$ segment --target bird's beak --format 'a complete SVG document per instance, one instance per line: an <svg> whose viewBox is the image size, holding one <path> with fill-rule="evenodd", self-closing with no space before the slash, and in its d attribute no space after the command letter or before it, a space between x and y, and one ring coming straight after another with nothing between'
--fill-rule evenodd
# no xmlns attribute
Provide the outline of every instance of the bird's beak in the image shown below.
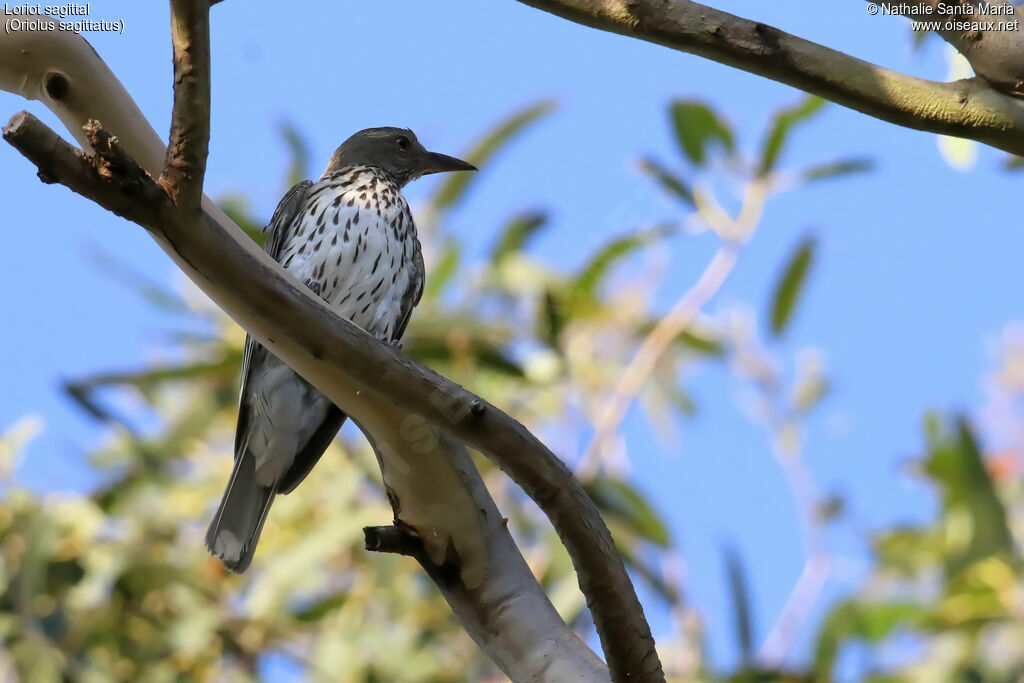
<svg viewBox="0 0 1024 683"><path fill-rule="evenodd" d="M426 152L423 156L421 166L424 175L442 172L467 171L477 171L475 166L457 158L434 152Z"/></svg>

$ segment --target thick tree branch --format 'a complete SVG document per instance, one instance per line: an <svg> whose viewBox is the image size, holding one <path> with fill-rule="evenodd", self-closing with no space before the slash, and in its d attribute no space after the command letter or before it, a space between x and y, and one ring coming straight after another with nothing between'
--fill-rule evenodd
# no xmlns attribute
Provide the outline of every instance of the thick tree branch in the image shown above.
<svg viewBox="0 0 1024 683"><path fill-rule="evenodd" d="M901 13L909 19L925 22L938 22L940 27L936 32L968 60L976 74L1001 91L1019 96L1024 95L1024 29L1010 30L1005 27L1015 21L1020 21L1021 15L1009 0L904 0L900 2L885 2L886 7ZM994 10L1000 14L987 14Z"/></svg>
<svg viewBox="0 0 1024 683"><path fill-rule="evenodd" d="M517 421L449 380L417 364L335 314L249 240L240 241L209 219L201 230L167 206L169 199L161 196L162 205L127 215L152 222L143 226L165 238L160 242L177 255L187 274L252 335L317 387L362 426L371 442L395 439L402 443L406 462L423 454L447 432L491 457L546 513L568 549L602 641L614 681L663 681L659 662L642 609L600 514L566 466ZM4 138L56 180L112 211L122 206L122 194L149 183L145 196L159 190L150 176L127 158L115 158L107 163L124 171L124 175L101 175L93 168L99 161L55 140L56 134L25 111L15 116L4 130ZM442 508L453 502L429 486L420 493ZM455 533L435 517L445 535L431 534L444 544ZM460 557L462 576L483 574ZM101 133L89 136L91 145L103 137ZM443 546L436 551L443 557L448 549ZM453 505L454 512L467 508Z"/></svg>
<svg viewBox="0 0 1024 683"><path fill-rule="evenodd" d="M156 178L164 171L166 147L123 86L85 39L71 31L22 30L14 33L0 34L0 89L41 102L60 118L70 134L85 150L92 150L82 127L92 118L102 121L104 127L115 135L125 152ZM205 212L221 226L234 225L213 201L204 196L202 205Z"/></svg>
<svg viewBox="0 0 1024 683"><path fill-rule="evenodd" d="M1014 154L1024 155L1024 102L996 91L980 78L947 83L929 81L898 73L800 38L764 24L746 20L688 0L518 0L523 3L588 26L636 38L712 59L795 87L888 122L917 130L972 139Z"/></svg>
<svg viewBox="0 0 1024 683"><path fill-rule="evenodd" d="M415 364L336 315L251 242L231 220L204 215L204 229L161 199L164 204L136 214L120 209L145 225L169 255L228 315L334 401L359 424L364 425L371 440L398 439L391 446L407 460L420 456L423 441L441 444L445 431L489 455L541 506L568 547L603 644L613 680L659 681L664 679L648 625L610 535L596 509L565 465L516 421L449 380ZM149 193L157 185L127 158L116 159L116 146L97 155L126 172L102 177L69 146L57 146L56 135L27 115L12 121L4 136L30 159L57 174L51 177L114 211L125 188L143 185ZM437 524L441 533L428 534L424 541L428 554L433 537L469 552L460 554L459 578L468 586L486 573L473 566L474 530L450 529L445 513L465 515L465 507L446 511L448 501L434 500L435 508L409 526ZM145 143L147 125L118 109L134 144ZM102 62L79 51L85 62L58 65L64 71L86 68L91 79L114 79L107 69L88 70L89 61ZM66 121L115 105L83 99L80 111L62 110ZM435 547L430 557L446 556L447 547ZM100 138L97 130L84 141L91 146ZM75 79L67 78L70 91L77 91ZM0 54L9 49L0 36ZM58 41L65 40L61 32L52 32ZM502 610L495 610L491 619L499 619ZM45 36L32 37L45 46ZM502 564L486 564L500 572ZM488 622L486 634L496 637ZM54 53L42 51L37 59ZM0 64L0 77L8 76Z"/></svg>
<svg viewBox="0 0 1024 683"><path fill-rule="evenodd" d="M469 635L513 681L609 681L609 673L602 663L569 628L568 629L539 586L518 550L465 447L446 436L412 460L401 456L394 442L395 430L377 429L362 424L367 434L380 434L392 440L374 442L389 491L397 484L396 477L438 481L437 467L444 471L444 481L458 483L456 491L437 491L432 505L443 505L454 496L468 495L479 514L461 522L478 526L473 536L480 543L471 547L469 552L480 553L481 577L468 577L461 569L465 546L450 545L441 557L426 551L422 538L430 529L413 529L406 519L417 516L396 509L396 526L364 528L367 549L414 557L436 584ZM402 498L403 508L409 500Z"/></svg>
<svg viewBox="0 0 1024 683"><path fill-rule="evenodd" d="M166 154L165 168L160 181L167 193L182 211L199 212L208 151L210 132L210 87L209 0L171 0L171 30L174 58L174 98L169 145Z"/></svg>

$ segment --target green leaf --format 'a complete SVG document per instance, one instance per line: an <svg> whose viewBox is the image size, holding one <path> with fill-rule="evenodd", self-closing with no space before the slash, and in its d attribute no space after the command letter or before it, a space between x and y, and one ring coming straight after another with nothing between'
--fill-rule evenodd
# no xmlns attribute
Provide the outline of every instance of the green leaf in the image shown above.
<svg viewBox="0 0 1024 683"><path fill-rule="evenodd" d="M869 603L848 601L832 609L821 628L815 648L814 662L815 680L832 680L832 670L843 643L850 639L859 639L874 643L879 643L900 627L913 627L925 623L929 616L928 611L919 605L898 602L882 603Z"/></svg>
<svg viewBox="0 0 1024 683"><path fill-rule="evenodd" d="M204 362L175 366L158 366L141 372L105 373L72 382L68 382L66 386L76 386L88 391L105 386L131 386L147 391L162 383L187 380L208 379L220 380L226 377L233 377L239 369L242 357L240 350L225 354L221 359L213 362Z"/></svg>
<svg viewBox="0 0 1024 683"><path fill-rule="evenodd" d="M553 349L558 349L558 338L568 321L569 315L567 307L561 297L550 289L546 289L541 303L538 324L538 336Z"/></svg>
<svg viewBox="0 0 1024 683"><path fill-rule="evenodd" d="M290 156L289 170L286 177L287 181L286 188L289 188L298 183L311 177L310 164L311 153L309 145L306 139L290 121L284 121L279 124L278 128L283 140L288 148Z"/></svg>
<svg viewBox="0 0 1024 683"><path fill-rule="evenodd" d="M457 271L461 255L461 249L459 243L453 239L447 239L443 247L440 259L432 269L425 281L423 298L427 300L436 299L446 285Z"/></svg>
<svg viewBox="0 0 1024 683"><path fill-rule="evenodd" d="M720 340L704 331L699 331L695 329L688 329L679 334L677 340L686 347L694 351L707 355L719 357L725 354L725 348L723 344Z"/></svg>
<svg viewBox="0 0 1024 683"><path fill-rule="evenodd" d="M928 38L937 35L931 31L915 30L909 23L907 27L909 30L910 28L912 49L916 52L920 51L925 42Z"/></svg>
<svg viewBox="0 0 1024 683"><path fill-rule="evenodd" d="M516 113L494 128L473 146L462 158L479 168L483 168L490 159L510 142L519 133L541 118L554 110L556 105L553 101L548 100L530 106ZM474 173L450 173L436 193L432 202L435 209L440 211L452 207L463 197L470 184L479 175Z"/></svg>
<svg viewBox="0 0 1024 683"><path fill-rule="evenodd" d="M692 416L696 414L698 410L698 404L690 393L682 387L675 383L666 389L667 397L672 405L684 415L688 416Z"/></svg>
<svg viewBox="0 0 1024 683"><path fill-rule="evenodd" d="M477 336L467 336L465 342L456 349L452 348L447 334L437 335L416 327L405 336L404 351L410 357L422 363L431 364L454 361L457 357L475 359L481 366L515 378L525 378L525 373L520 365L502 350L501 346L491 341ZM471 335L471 330L459 330L462 332Z"/></svg>
<svg viewBox="0 0 1024 683"><path fill-rule="evenodd" d="M839 520L845 512L846 508L846 501L844 497L838 494L832 494L822 499L815 507L814 514L816 520L825 523L833 522Z"/></svg>
<svg viewBox="0 0 1024 683"><path fill-rule="evenodd" d="M724 344L709 327L691 323L691 326L682 332L676 337L675 341L693 352L714 357L721 357L727 352ZM657 321L649 321L638 326L637 333L641 336L647 336L655 329Z"/></svg>
<svg viewBox="0 0 1024 683"><path fill-rule="evenodd" d="M711 108L701 102L689 100L677 100L671 104L671 116L678 142L685 155L696 165L701 166L705 161L708 149L714 143L718 143L731 153L734 147L733 135L728 125L717 116Z"/></svg>
<svg viewBox="0 0 1024 683"><path fill-rule="evenodd" d="M748 587L748 583L741 558L735 548L727 547L723 550L723 557L726 567L726 572L733 612L736 637L744 663L749 664L753 662L755 651L754 631L750 595Z"/></svg>
<svg viewBox="0 0 1024 683"><path fill-rule="evenodd" d="M793 107L782 110L775 115L764 144L762 151L758 175L763 176L771 172L775 167L787 139L797 125L810 119L822 109L825 104L825 100L814 96L807 96L801 103Z"/></svg>
<svg viewBox="0 0 1024 683"><path fill-rule="evenodd" d="M838 177L871 171L874 167L874 161L867 159L847 159L815 166L805 169L801 175L802 182L807 183L836 178Z"/></svg>
<svg viewBox="0 0 1024 683"><path fill-rule="evenodd" d="M620 520L626 528L637 535L662 547L667 547L670 542L669 533L664 523L644 497L626 481L602 475L583 484L585 490L602 513Z"/></svg>
<svg viewBox="0 0 1024 683"><path fill-rule="evenodd" d="M224 354L222 360L174 366L158 367L138 372L103 373L83 379L65 382L64 389L75 402L96 420L104 422L117 422L129 427L128 422L102 406L95 395L98 389L110 387L133 387L144 395L148 395L161 384L173 382L208 380L233 384L241 366L242 354L240 350Z"/></svg>
<svg viewBox="0 0 1024 683"><path fill-rule="evenodd" d="M344 605L348 598L347 594L343 593L339 593L327 597L312 604L299 611L295 615L295 619L300 622L307 623L311 623L319 621L325 617L335 612Z"/></svg>
<svg viewBox="0 0 1024 683"><path fill-rule="evenodd" d="M497 264L509 255L522 251L528 242L537 232L548 224L549 217L545 212L532 211L518 214L506 225L496 245L491 254L491 262Z"/></svg>
<svg viewBox="0 0 1024 683"><path fill-rule="evenodd" d="M775 336L779 336L784 332L790 321L800 295L816 251L816 239L811 235L801 240L786 266L774 292L771 314L771 331Z"/></svg>
<svg viewBox="0 0 1024 683"><path fill-rule="evenodd" d="M691 208L696 208L695 200L692 191L680 177L663 166L657 161L651 158L641 158L640 163L640 169L645 173L650 176L667 192L678 199Z"/></svg>
<svg viewBox="0 0 1024 683"><path fill-rule="evenodd" d="M944 553L944 541L941 528L915 528L907 526L899 526L885 530L872 540L872 549L881 568L888 572L909 577L915 576L924 569L941 563Z"/></svg>
<svg viewBox="0 0 1024 683"><path fill-rule="evenodd" d="M617 547L627 569L643 578L656 593L670 605L676 606L681 604L682 597L677 589L666 581L664 577L655 567L653 562L646 562L629 548L625 547L623 543L617 543ZM619 539L619 534L613 529L613 536Z"/></svg>
<svg viewBox="0 0 1024 683"><path fill-rule="evenodd" d="M654 228L636 231L613 239L601 248L583 268L571 282L570 291L573 300L578 303L595 299L598 287L614 266L620 261L643 246L675 233L674 226L659 226Z"/></svg>
<svg viewBox="0 0 1024 683"><path fill-rule="evenodd" d="M1004 170L1015 171L1024 169L1024 156L1010 155L1004 158L1003 165Z"/></svg>
<svg viewBox="0 0 1024 683"><path fill-rule="evenodd" d="M266 235L263 229L263 225L252 215L250 205L247 199L238 195L228 195L218 199L217 204L228 216L234 222L255 242L262 247L266 239Z"/></svg>
<svg viewBox="0 0 1024 683"><path fill-rule="evenodd" d="M157 308L167 312L178 314L190 314L194 312L180 295L168 289L146 274L138 270L132 265L102 250L95 250L90 252L89 256L94 265L105 275L129 287L150 304Z"/></svg>
<svg viewBox="0 0 1024 683"><path fill-rule="evenodd" d="M1013 538L1007 522L1006 510L996 491L968 422L961 417L953 430L933 416L927 425L929 453L924 465L924 472L939 485L942 491L943 507L947 518L955 514L966 514L970 521L969 538L965 547L956 551L947 561L948 574L952 575L973 563L991 556L1010 557L1014 554Z"/></svg>

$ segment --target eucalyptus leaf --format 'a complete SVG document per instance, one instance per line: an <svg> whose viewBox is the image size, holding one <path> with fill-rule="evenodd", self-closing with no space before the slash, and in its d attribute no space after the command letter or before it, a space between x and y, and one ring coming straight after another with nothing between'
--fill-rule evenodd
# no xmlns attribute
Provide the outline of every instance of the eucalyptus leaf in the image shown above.
<svg viewBox="0 0 1024 683"><path fill-rule="evenodd" d="M522 251L530 240L541 230L549 225L549 218L546 213L539 211L530 211L519 214L512 218L504 228L498 241L491 253L491 262L497 264L510 255Z"/></svg>
<svg viewBox="0 0 1024 683"><path fill-rule="evenodd" d="M444 243L439 260L429 273L425 281L423 297L427 300L432 300L437 298L445 287L452 279L458 269L461 255L461 247L455 239L449 239Z"/></svg>
<svg viewBox="0 0 1024 683"><path fill-rule="evenodd" d="M586 265L578 273L573 279L570 286L571 296L575 302L580 303L594 300L600 285L618 262L646 245L657 241L675 233L676 229L672 226L659 226L654 228L636 231L614 238L599 249Z"/></svg>
<svg viewBox="0 0 1024 683"><path fill-rule="evenodd" d="M667 547L670 542L669 532L663 521L648 501L628 482L605 475L601 475L583 484L586 491L602 513L618 518L625 527L640 537L662 547Z"/></svg>
<svg viewBox="0 0 1024 683"><path fill-rule="evenodd" d="M947 571L954 574L975 562L994 556L999 557L1015 556L1013 536L1008 524L1006 508L996 491L995 486L982 458L981 452L969 423L962 417L952 426L933 418L928 426L928 454L923 471L940 486L945 514L965 514L970 521L969 538L964 549L951 548L952 553L946 560Z"/></svg>
<svg viewBox="0 0 1024 683"><path fill-rule="evenodd" d="M709 148L713 145L719 145L731 153L734 148L733 134L729 126L707 105L701 102L692 100L676 100L671 104L670 111L676 138L685 156L697 166L702 166L706 161Z"/></svg>
<svg viewBox="0 0 1024 683"><path fill-rule="evenodd" d="M774 170L785 144L795 128L800 124L809 120L822 110L826 102L821 98L814 96L807 96L801 103L793 107L782 110L776 114L769 129L761 154L758 175L764 176Z"/></svg>
<svg viewBox="0 0 1024 683"><path fill-rule="evenodd" d="M875 163L869 159L847 159L809 167L802 172L800 180L807 183L872 171Z"/></svg>
<svg viewBox="0 0 1024 683"><path fill-rule="evenodd" d="M860 602L852 599L834 608L826 618L817 638L814 654L815 680L832 680L832 671L842 645L849 640L859 640L875 643L880 642L901 627L912 627L924 623L930 616L924 607L909 602Z"/></svg>
<svg viewBox="0 0 1024 683"><path fill-rule="evenodd" d="M791 320L808 275L816 251L817 243L813 236L809 236L802 239L788 261L780 278L774 290L771 309L771 331L775 336L779 336L784 332Z"/></svg>
<svg viewBox="0 0 1024 683"><path fill-rule="evenodd" d="M553 111L556 105L554 101L547 100L526 107L497 125L463 155L463 159L481 169L501 150L505 147L521 132L537 121ZM476 173L450 173L436 193L432 202L433 207L439 211L451 208L462 199L470 185L480 175Z"/></svg>
<svg viewBox="0 0 1024 683"><path fill-rule="evenodd" d="M668 169L659 162L653 158L645 157L640 160L640 169L655 180L661 188L690 208L696 208L693 192L683 179Z"/></svg>
<svg viewBox="0 0 1024 683"><path fill-rule="evenodd" d="M538 324L538 336L553 349L559 349L558 338L568 322L571 313L562 296L549 288L544 291L539 307Z"/></svg>
<svg viewBox="0 0 1024 683"><path fill-rule="evenodd" d="M286 189L311 177L311 153L309 143L294 124L289 121L283 121L278 126L278 130L289 151L289 169L286 176Z"/></svg>
<svg viewBox="0 0 1024 683"><path fill-rule="evenodd" d="M737 643L744 663L749 664L753 661L755 654L755 641L751 597L747 578L740 555L733 547L727 545L722 552L733 615L734 628Z"/></svg>
<svg viewBox="0 0 1024 683"><path fill-rule="evenodd" d="M98 249L90 251L89 256L94 265L105 275L120 282L133 290L149 304L163 311L176 314L191 313L192 310L180 295L158 282L148 274L143 273L132 265L107 252Z"/></svg>

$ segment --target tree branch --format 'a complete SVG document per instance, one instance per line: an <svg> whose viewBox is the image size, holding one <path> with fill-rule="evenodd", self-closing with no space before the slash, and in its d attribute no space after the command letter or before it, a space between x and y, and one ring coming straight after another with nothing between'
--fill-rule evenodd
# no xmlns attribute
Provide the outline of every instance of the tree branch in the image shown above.
<svg viewBox="0 0 1024 683"><path fill-rule="evenodd" d="M437 586L469 635L513 681L609 681L609 674L603 664L564 623L540 587L518 550L466 449L449 437L441 437L435 447L410 460L399 455L394 443L395 430L375 429L363 424L367 434L382 434L392 440L374 442L389 491L397 484L395 477L399 464L407 468L400 476L413 480L437 481L437 467L444 471L444 481L459 483L456 491L437 491L432 504L444 505L467 494L479 513L461 522L477 526L475 537L481 543L471 551L481 553L482 581L477 585L467 585L466 573L459 571L462 549L449 545L444 556L434 557L424 548L423 537L429 530L412 530L404 518L394 526L365 528L366 546L368 550L397 553L415 558ZM409 500L402 497L403 508Z"/></svg>
<svg viewBox="0 0 1024 683"><path fill-rule="evenodd" d="M169 200L162 196L162 205L129 216L141 222L190 278L248 332L335 402L379 444L386 438L406 462L422 456L424 443L442 443L445 431L486 453L526 491L549 517L570 553L603 645L613 681L663 681L661 667L643 611L609 533L598 512L567 467L519 423L456 384L416 364L338 316L291 277L226 218L203 215L203 230L184 213L168 209ZM28 115L20 115L5 129L5 137L32 161L65 174L53 177L112 211L124 189L141 183L147 194L158 186L127 158L112 159L126 174L99 175L69 145L59 146L54 133ZM436 525L442 533L421 534L429 557L446 556L449 540L460 553L459 577L467 585L488 573L475 566L479 536L455 523L468 515L466 508L430 496L431 490L398 491L400 504L409 493L435 505L421 505L424 520L413 520L410 526ZM111 102L93 102L83 96L78 111L59 108L66 122L114 106L134 144L145 143L147 125ZM62 71L87 70L86 79L103 81L114 78L99 59L91 50L77 50L85 61L58 65ZM33 61L19 63L44 75L53 72L53 64L41 69L38 62L75 51L40 50ZM42 47L52 34L60 46L69 47L63 31L31 36ZM501 604L483 630L486 637L497 637L492 625L510 605ZM0 83L8 83L9 70L19 66L0 62ZM11 51L7 36L0 36L0 55ZM488 564L504 579L503 564ZM68 77L70 92L79 92L74 78ZM92 134L85 142L92 145L100 136ZM552 680L542 671L538 680ZM403 522L408 511L399 509Z"/></svg>
<svg viewBox="0 0 1024 683"><path fill-rule="evenodd" d="M186 272L229 314L262 343L325 394L360 426L377 449L387 478L385 463L394 462L396 472L425 457L449 433L486 453L530 495L546 513L568 549L592 613L615 681L663 680L650 632L630 581L598 511L564 464L515 420L458 385L418 365L337 315L290 277L283 277L279 266L250 242L244 246L209 219L201 231L165 205L129 215L153 222L146 229L160 233L186 266ZM30 114L22 111L4 128L4 138L34 163L57 175L51 177L112 211L126 189L148 184L145 195L160 191L153 180L127 158L115 159L110 164L125 171L124 175L101 175L93 169L98 161L56 141L57 135ZM481 568L483 553L471 550L480 543L472 532L461 534L454 520L466 517L467 506L454 504L451 498L409 476L413 487L399 489L400 515L405 516L404 504L415 498L428 498L435 503L422 520L409 525L420 530L430 557L447 557L449 542L459 552L458 573L469 586L487 573ZM440 480L435 459L431 481ZM393 449L380 453L381 439Z"/></svg>
<svg viewBox="0 0 1024 683"><path fill-rule="evenodd" d="M171 0L171 30L174 58L174 98L169 145L167 149L165 167L160 182L169 196L182 211L199 212L210 137L210 87L209 0Z"/></svg>
<svg viewBox="0 0 1024 683"><path fill-rule="evenodd" d="M1024 95L1024 30L1007 30L998 28L1000 22L1020 21L1020 15L1011 3L1000 4L998 0L906 0L902 2L885 3L897 11L910 10L902 14L910 19L925 22L939 22L942 27L936 32L967 59L976 74L1002 92L1018 96ZM981 13L981 8L988 6L1004 9L1010 14L987 15ZM995 27L989 28L985 25L990 21L995 22ZM945 28L952 20L952 25L949 30ZM971 24L981 25L976 30Z"/></svg>
<svg viewBox="0 0 1024 683"><path fill-rule="evenodd" d="M1024 102L996 91L980 78L944 83L929 81L896 72L797 37L764 24L751 21L687 0L518 0L525 4L588 26L644 40L714 60L792 86L888 122L914 129L972 139L1017 155L1024 155Z"/></svg>
<svg viewBox="0 0 1024 683"><path fill-rule="evenodd" d="M696 283L681 296L670 310L644 339L597 415L594 435L582 458L580 467L592 470L597 468L602 450L616 435L632 403L656 368L658 363L680 334L690 326L701 310L721 288L736 264L739 253L739 244L725 243L719 247Z"/></svg>
<svg viewBox="0 0 1024 683"><path fill-rule="evenodd" d="M61 183L77 193L93 200L117 215L147 226L156 225L162 202L166 199L164 193L152 183L152 178L121 150L116 140L95 121L90 121L84 128L94 154L87 154L67 143L28 112L19 112L3 129L3 137L27 157L30 153L38 169L38 175L45 184Z"/></svg>

